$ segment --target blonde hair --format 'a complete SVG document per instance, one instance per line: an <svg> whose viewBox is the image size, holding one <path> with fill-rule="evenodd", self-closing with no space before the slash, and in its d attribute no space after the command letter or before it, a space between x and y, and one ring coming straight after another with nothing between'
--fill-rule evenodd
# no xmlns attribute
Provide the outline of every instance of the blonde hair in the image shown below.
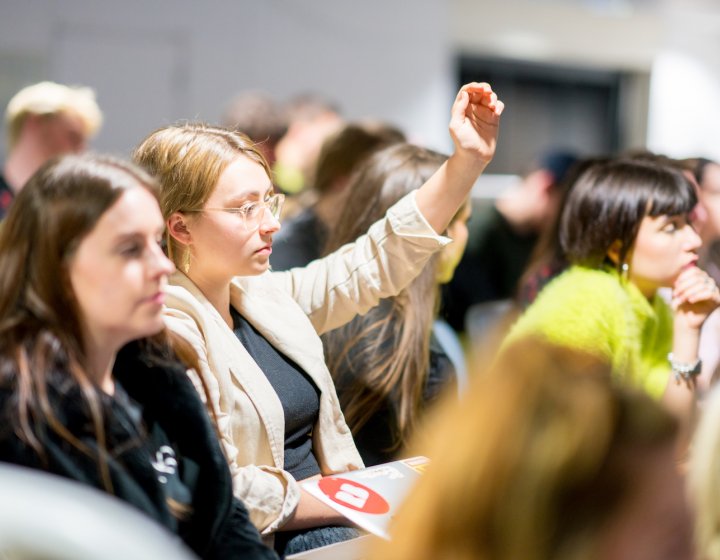
<svg viewBox="0 0 720 560"><path fill-rule="evenodd" d="M695 432L688 476L689 493L696 513L696 542L699 558L706 560L720 559L720 389L714 389L703 406L703 414Z"/></svg>
<svg viewBox="0 0 720 560"><path fill-rule="evenodd" d="M5 115L8 137L8 148L13 148L19 139L22 128L26 118L30 115L51 116L66 112L76 115L83 121L86 135L89 137L95 134L102 124L103 117L95 98L95 93L90 87L68 86L48 81L44 81L24 88L14 95L8 104Z"/></svg>
<svg viewBox="0 0 720 560"><path fill-rule="evenodd" d="M241 133L200 123L189 123L165 127L155 131L142 141L133 154L133 160L157 178L161 185L160 206L165 220L174 213L193 210L203 207L215 188L223 171L241 155L261 165L271 178L271 171L261 152L247 136ZM179 265L181 256L175 241L167 231L165 236L169 258Z"/></svg>
<svg viewBox="0 0 720 560"><path fill-rule="evenodd" d="M677 426L668 412L644 395L613 384L608 366L589 356L527 339L502 356L492 371L477 377L460 405L448 406L434 421L426 446L431 463L391 526L392 541L379 545L375 558L392 559L512 560L565 560L595 557L603 526L624 504L642 458L647 451L674 445Z"/></svg>

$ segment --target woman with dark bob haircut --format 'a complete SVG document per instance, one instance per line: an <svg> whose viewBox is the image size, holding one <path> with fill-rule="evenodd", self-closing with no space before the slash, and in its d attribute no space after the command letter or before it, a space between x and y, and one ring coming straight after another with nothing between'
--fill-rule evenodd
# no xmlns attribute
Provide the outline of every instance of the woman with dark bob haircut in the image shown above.
<svg viewBox="0 0 720 560"><path fill-rule="evenodd" d="M695 403L695 379L701 368L697 354L700 329L706 318L720 303L718 287L708 274L696 266L701 241L689 219L697 202L694 188L681 172L655 162L619 159L596 163L583 173L570 193L560 220L560 242L571 267L547 285L511 330L505 345L527 335L539 335L553 343L589 352L609 362L616 374L639 385L652 396L662 400L682 418L689 418ZM672 311L657 292L660 287L672 287Z"/></svg>
<svg viewBox="0 0 720 560"><path fill-rule="evenodd" d="M20 192L0 230L0 461L41 470L98 488L124 500L178 536L202 558L277 558L263 545L242 503L233 497L231 477L212 422L185 370L199 366L190 346L164 329L162 311L167 277L175 269L160 247L164 224L157 200L155 181L140 169L122 161L98 156L69 156L43 165Z"/></svg>

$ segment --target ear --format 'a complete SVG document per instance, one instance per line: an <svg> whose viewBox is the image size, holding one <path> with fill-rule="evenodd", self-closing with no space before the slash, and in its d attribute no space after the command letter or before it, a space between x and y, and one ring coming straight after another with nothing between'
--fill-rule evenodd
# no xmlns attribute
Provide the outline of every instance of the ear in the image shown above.
<svg viewBox="0 0 720 560"><path fill-rule="evenodd" d="M175 212L168 218L166 223L167 229L171 237L179 243L183 245L190 245L192 240L191 232L188 226L188 220L186 216L178 212Z"/></svg>
<svg viewBox="0 0 720 560"><path fill-rule="evenodd" d="M608 249L607 254L608 257L616 266L620 264L620 253L622 248L622 244L620 240L615 240Z"/></svg>

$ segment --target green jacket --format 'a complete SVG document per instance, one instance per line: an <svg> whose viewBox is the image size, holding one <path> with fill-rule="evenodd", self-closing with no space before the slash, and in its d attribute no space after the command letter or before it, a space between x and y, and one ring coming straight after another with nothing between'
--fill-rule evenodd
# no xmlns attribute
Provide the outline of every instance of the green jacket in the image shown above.
<svg viewBox="0 0 720 560"><path fill-rule="evenodd" d="M663 394L670 372L667 355L672 349L673 321L671 310L662 298L656 295L649 302L632 282L623 281L617 272L611 269L596 269L572 266L546 286L535 301L517 321L503 344L504 349L513 341L528 336L538 336L552 343L594 354L610 363L614 373L636 382L653 397L659 398Z"/></svg>

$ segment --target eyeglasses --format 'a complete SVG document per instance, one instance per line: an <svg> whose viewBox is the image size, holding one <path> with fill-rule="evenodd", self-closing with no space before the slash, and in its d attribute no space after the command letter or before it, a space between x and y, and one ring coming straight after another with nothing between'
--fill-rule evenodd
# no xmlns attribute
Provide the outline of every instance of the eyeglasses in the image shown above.
<svg viewBox="0 0 720 560"><path fill-rule="evenodd" d="M285 198L285 194L275 194L262 201L249 203L245 204L238 208L230 208L208 207L204 208L187 210L186 212L220 211L236 215L240 217L245 230L249 232L255 231L260 228L266 209L278 221Z"/></svg>

